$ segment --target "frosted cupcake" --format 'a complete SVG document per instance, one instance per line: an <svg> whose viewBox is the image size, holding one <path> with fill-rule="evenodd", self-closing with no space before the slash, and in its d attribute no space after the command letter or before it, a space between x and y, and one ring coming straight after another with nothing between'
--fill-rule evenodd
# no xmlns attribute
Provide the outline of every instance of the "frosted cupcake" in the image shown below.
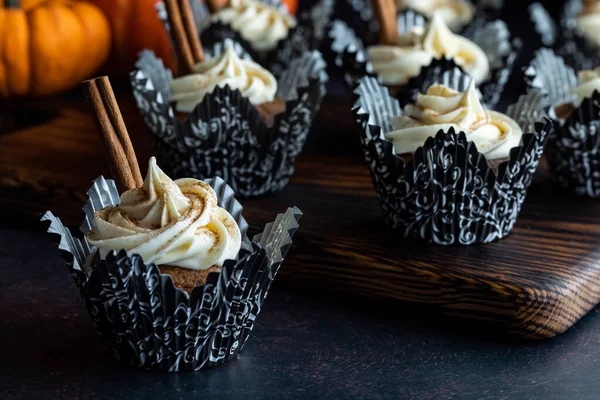
<svg viewBox="0 0 600 400"><path fill-rule="evenodd" d="M285 107L285 101L275 98L278 88L276 79L271 73L252 60L240 58L234 49L233 42L229 41L225 45L223 54L195 65L193 74L177 78L169 82L172 95L170 101L175 104L175 110L181 113L186 113L185 117L194 110L197 105L203 101L207 94L214 92L215 88L228 86L232 90L237 90L254 105L268 126L273 125L274 116L284 111Z"/></svg>
<svg viewBox="0 0 600 400"><path fill-rule="evenodd" d="M547 148L548 160L554 178L561 187L571 190L576 194L600 199L600 137L597 132L600 121L600 68L581 71L576 75L575 71L549 49L543 49L537 52L531 64L525 71L526 81L532 87L544 92L546 106L551 110L550 114L555 120L555 129L548 142Z"/></svg>
<svg viewBox="0 0 600 400"><path fill-rule="evenodd" d="M194 179L172 180L161 171L152 157L143 187L126 191L119 197L114 181L99 177L88 192L89 199L84 207L86 217L81 227L83 239L75 238L50 211L41 218L48 224L48 232L52 234L80 291L89 314L106 350L117 361L134 367L163 371L195 371L235 359L248 338L266 295L289 247L301 214L298 209L289 209L250 241L246 233L248 226L241 214L242 209L230 187L219 177L206 182Z"/></svg>
<svg viewBox="0 0 600 400"><path fill-rule="evenodd" d="M459 32L474 19L476 8L471 2L464 0L396 0L397 8L400 11L411 9L416 11L430 18L433 17L434 13L439 13L445 24L454 32Z"/></svg>
<svg viewBox="0 0 600 400"><path fill-rule="evenodd" d="M493 242L509 234L514 225L541 157L551 126L550 122L536 123L543 117L542 96L537 90L530 92L509 108L506 115L487 109L480 100L472 78L455 67L433 75L428 67L423 75L431 80L422 81L427 88L413 100L403 104L391 96L389 89L379 83L375 77L365 77L360 80L355 92L357 100L352 111L361 130L362 147L387 224L405 236L445 245L468 245Z"/></svg>
<svg viewBox="0 0 600 400"><path fill-rule="evenodd" d="M418 75L423 67L429 65L433 59L450 58L466 72L472 76L478 85L488 78L490 67L486 54L480 47L473 42L459 35L454 34L447 28L442 13L434 13L431 22L424 27L415 27L410 32L398 34L397 46L375 45L367 49L369 59L373 67L373 71L380 76L384 84L391 86L398 86L406 83L409 79Z"/></svg>

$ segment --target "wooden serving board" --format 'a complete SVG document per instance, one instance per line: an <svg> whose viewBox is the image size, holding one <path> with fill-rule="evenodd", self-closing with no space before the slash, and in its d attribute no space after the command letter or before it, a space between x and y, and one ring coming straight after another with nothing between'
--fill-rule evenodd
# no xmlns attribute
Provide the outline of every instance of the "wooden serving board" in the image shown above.
<svg viewBox="0 0 600 400"><path fill-rule="evenodd" d="M296 204L304 213L300 229L279 280L306 287L347 292L366 296L404 301L398 305L414 305L454 316L475 319L494 324L516 335L532 338L548 338L565 331L600 302L600 221L597 202L572 196L557 189L542 166L532 186L516 227L508 238L491 244L466 247L444 247L406 239L385 226L366 165L362 157L347 103L336 101L326 102L303 154L298 160L292 182L282 193L244 201L245 215L254 231L287 206ZM108 173L87 104L79 96L71 95L62 99L20 104L16 109L4 111L0 140L0 210L10 218L31 217L49 208L73 226L78 226L85 192L96 175ZM125 93L118 97L143 169L151 150L149 138L130 96Z"/></svg>

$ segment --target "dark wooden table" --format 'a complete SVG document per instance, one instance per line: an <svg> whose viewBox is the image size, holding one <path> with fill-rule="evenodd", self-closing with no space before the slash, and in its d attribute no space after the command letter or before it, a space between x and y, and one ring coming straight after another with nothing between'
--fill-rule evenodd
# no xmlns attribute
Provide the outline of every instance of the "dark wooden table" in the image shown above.
<svg viewBox="0 0 600 400"><path fill-rule="evenodd" d="M148 399L152 398L259 399L366 398L413 399L597 399L600 392L597 376L600 365L600 311L596 309L566 333L551 340L530 342L514 340L468 323L455 323L393 303L364 300L323 291L297 290L276 282L266 302L253 332L240 357L227 365L197 373L160 374L124 368L106 358L75 287L60 257L45 235L31 227L10 224L3 220L0 230L0 398L8 400L63 399ZM299 253L291 252L288 260L293 261Z"/></svg>

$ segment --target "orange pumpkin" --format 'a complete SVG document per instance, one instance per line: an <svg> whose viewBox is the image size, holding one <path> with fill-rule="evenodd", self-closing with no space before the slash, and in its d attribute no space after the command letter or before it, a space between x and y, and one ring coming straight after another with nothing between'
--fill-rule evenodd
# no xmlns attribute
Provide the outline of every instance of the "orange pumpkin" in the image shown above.
<svg viewBox="0 0 600 400"><path fill-rule="evenodd" d="M108 65L108 71L110 75L126 76L134 69L134 65L138 58L138 53L145 49L153 50L170 69L176 67L176 61L170 40L163 24L158 17L155 5L159 0L92 0L103 12L110 22L113 36L112 53Z"/></svg>
<svg viewBox="0 0 600 400"><path fill-rule="evenodd" d="M282 0L283 4L285 4L287 7L290 13L294 15L296 14L298 7L298 0Z"/></svg>
<svg viewBox="0 0 600 400"><path fill-rule="evenodd" d="M0 42L0 97L29 95L36 96L51 95L74 87L81 81L97 71L107 59L110 49L110 28L107 21L98 8L89 3L63 0L0 0Z"/></svg>

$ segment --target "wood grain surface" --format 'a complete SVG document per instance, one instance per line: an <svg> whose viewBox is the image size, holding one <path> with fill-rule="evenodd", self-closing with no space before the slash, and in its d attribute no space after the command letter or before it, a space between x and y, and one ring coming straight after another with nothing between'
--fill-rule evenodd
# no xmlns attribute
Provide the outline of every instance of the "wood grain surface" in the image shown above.
<svg viewBox="0 0 600 400"><path fill-rule="evenodd" d="M298 159L291 183L282 193L244 201L245 215L254 231L287 206L296 204L304 213L300 230L280 276L280 280L299 286L344 292L398 302L397 307L418 307L434 316L436 312L474 319L500 326L508 332L531 338L548 338L565 331L600 302L600 221L597 202L576 197L558 190L542 166L531 188L516 227L508 238L491 244L468 247L443 247L406 239L385 226L366 165L362 158L347 101L328 97L303 153ZM108 173L89 107L78 93L57 100L22 102L3 109L0 121L0 209L5 218L34 221L38 213L50 209L72 226L79 226L85 191L96 176ZM129 94L123 91L118 97L143 173L152 150L148 134Z"/></svg>

